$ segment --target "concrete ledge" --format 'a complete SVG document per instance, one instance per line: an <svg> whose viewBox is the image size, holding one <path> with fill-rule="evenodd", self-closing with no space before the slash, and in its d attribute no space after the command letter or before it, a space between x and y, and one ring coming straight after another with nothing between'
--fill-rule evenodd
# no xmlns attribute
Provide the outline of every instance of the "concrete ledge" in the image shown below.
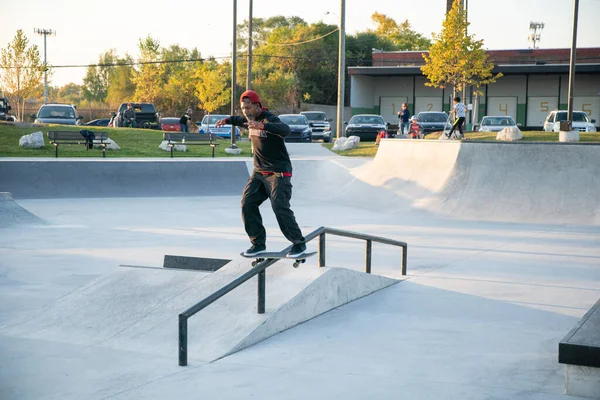
<svg viewBox="0 0 600 400"><path fill-rule="evenodd" d="M572 396L577 396L595 399L600 399L600 368L587 367L572 365L565 365L565 393Z"/></svg>
<svg viewBox="0 0 600 400"><path fill-rule="evenodd" d="M600 299L595 304L563 339L559 344L558 359L559 363L566 364L589 367L600 368Z"/></svg>

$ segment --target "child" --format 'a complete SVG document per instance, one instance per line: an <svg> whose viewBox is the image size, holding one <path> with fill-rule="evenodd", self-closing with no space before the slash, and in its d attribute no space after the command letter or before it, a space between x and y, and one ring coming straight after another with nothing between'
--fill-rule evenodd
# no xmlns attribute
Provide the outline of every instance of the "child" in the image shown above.
<svg viewBox="0 0 600 400"><path fill-rule="evenodd" d="M418 123L417 117L413 116L410 121L411 122L409 126L409 134L412 140L413 139L421 139L423 138L423 134L421 133L420 126Z"/></svg>

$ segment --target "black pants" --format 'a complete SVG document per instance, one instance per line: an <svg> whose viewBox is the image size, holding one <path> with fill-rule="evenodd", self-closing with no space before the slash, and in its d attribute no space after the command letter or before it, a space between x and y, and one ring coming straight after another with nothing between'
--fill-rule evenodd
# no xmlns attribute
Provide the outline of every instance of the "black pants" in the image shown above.
<svg viewBox="0 0 600 400"><path fill-rule="evenodd" d="M264 245L266 242L266 231L263 225L259 207L266 199L270 199L272 207L281 231L288 240L294 244L300 243L304 243L305 240L297 223L293 212L290 208L290 201L292 193L292 189L291 178L275 174L269 175L263 175L258 172L254 172L248 181L243 193L241 205L242 211L242 217L246 231L253 245Z"/></svg>
<svg viewBox="0 0 600 400"><path fill-rule="evenodd" d="M462 127L465 120L465 117L460 117L456 119L452 126L452 128L448 135L450 138L457 127L459 132L462 137L463 135L463 129Z"/></svg>

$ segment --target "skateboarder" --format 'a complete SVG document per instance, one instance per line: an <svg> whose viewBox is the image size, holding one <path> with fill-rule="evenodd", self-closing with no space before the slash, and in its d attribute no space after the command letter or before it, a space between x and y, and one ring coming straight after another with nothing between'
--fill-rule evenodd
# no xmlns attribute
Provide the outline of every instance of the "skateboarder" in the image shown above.
<svg viewBox="0 0 600 400"><path fill-rule="evenodd" d="M266 231L263 225L259 207L265 200L270 199L272 207L281 230L284 235L293 245L286 256L295 257L302 255L306 250L305 240L299 227L289 203L292 195L292 186L291 182L292 166L283 137L290 135L290 127L282 122L278 117L262 107L260 97L255 91L247 90L240 97L241 108L244 116L231 116L218 121L214 126L218 127L229 124L247 128L253 148L254 169L243 192L241 207L244 226L252 245L243 255L248 256L259 255L266 252Z"/></svg>
<svg viewBox="0 0 600 400"><path fill-rule="evenodd" d="M453 101L454 101L454 107L452 113L454 114L455 120L450 131L447 136L450 138L457 128L460 134L460 138L464 137L463 128L463 124L465 120L466 114L466 106L461 101L460 97L455 97Z"/></svg>

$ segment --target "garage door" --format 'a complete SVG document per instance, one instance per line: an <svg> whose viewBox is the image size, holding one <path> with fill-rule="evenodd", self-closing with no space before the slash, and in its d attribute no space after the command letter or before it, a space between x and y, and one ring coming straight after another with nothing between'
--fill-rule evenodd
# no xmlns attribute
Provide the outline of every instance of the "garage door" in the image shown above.
<svg viewBox="0 0 600 400"><path fill-rule="evenodd" d="M390 122L392 124L398 124L398 118L397 114L401 109L401 105L406 102L407 104L407 97L380 97L380 114L386 122Z"/></svg>
<svg viewBox="0 0 600 400"><path fill-rule="evenodd" d="M443 111L442 106L442 100L441 95L437 97L416 97L415 101L414 114L416 115L422 111L439 111L439 112Z"/></svg>
<svg viewBox="0 0 600 400"><path fill-rule="evenodd" d="M511 116L517 122L517 97L488 97L487 115L494 116Z"/></svg>
<svg viewBox="0 0 600 400"><path fill-rule="evenodd" d="M582 97L576 96L573 100L573 110L579 111L583 111L587 113L590 119L595 119L596 121L595 125L600 127L600 97L596 96L591 96L587 97L581 96Z"/></svg>
<svg viewBox="0 0 600 400"><path fill-rule="evenodd" d="M528 97L527 116L527 120L526 125L530 127L538 127L542 128L545 120L551 110L552 111L558 109L558 97L545 96L547 97Z"/></svg>

